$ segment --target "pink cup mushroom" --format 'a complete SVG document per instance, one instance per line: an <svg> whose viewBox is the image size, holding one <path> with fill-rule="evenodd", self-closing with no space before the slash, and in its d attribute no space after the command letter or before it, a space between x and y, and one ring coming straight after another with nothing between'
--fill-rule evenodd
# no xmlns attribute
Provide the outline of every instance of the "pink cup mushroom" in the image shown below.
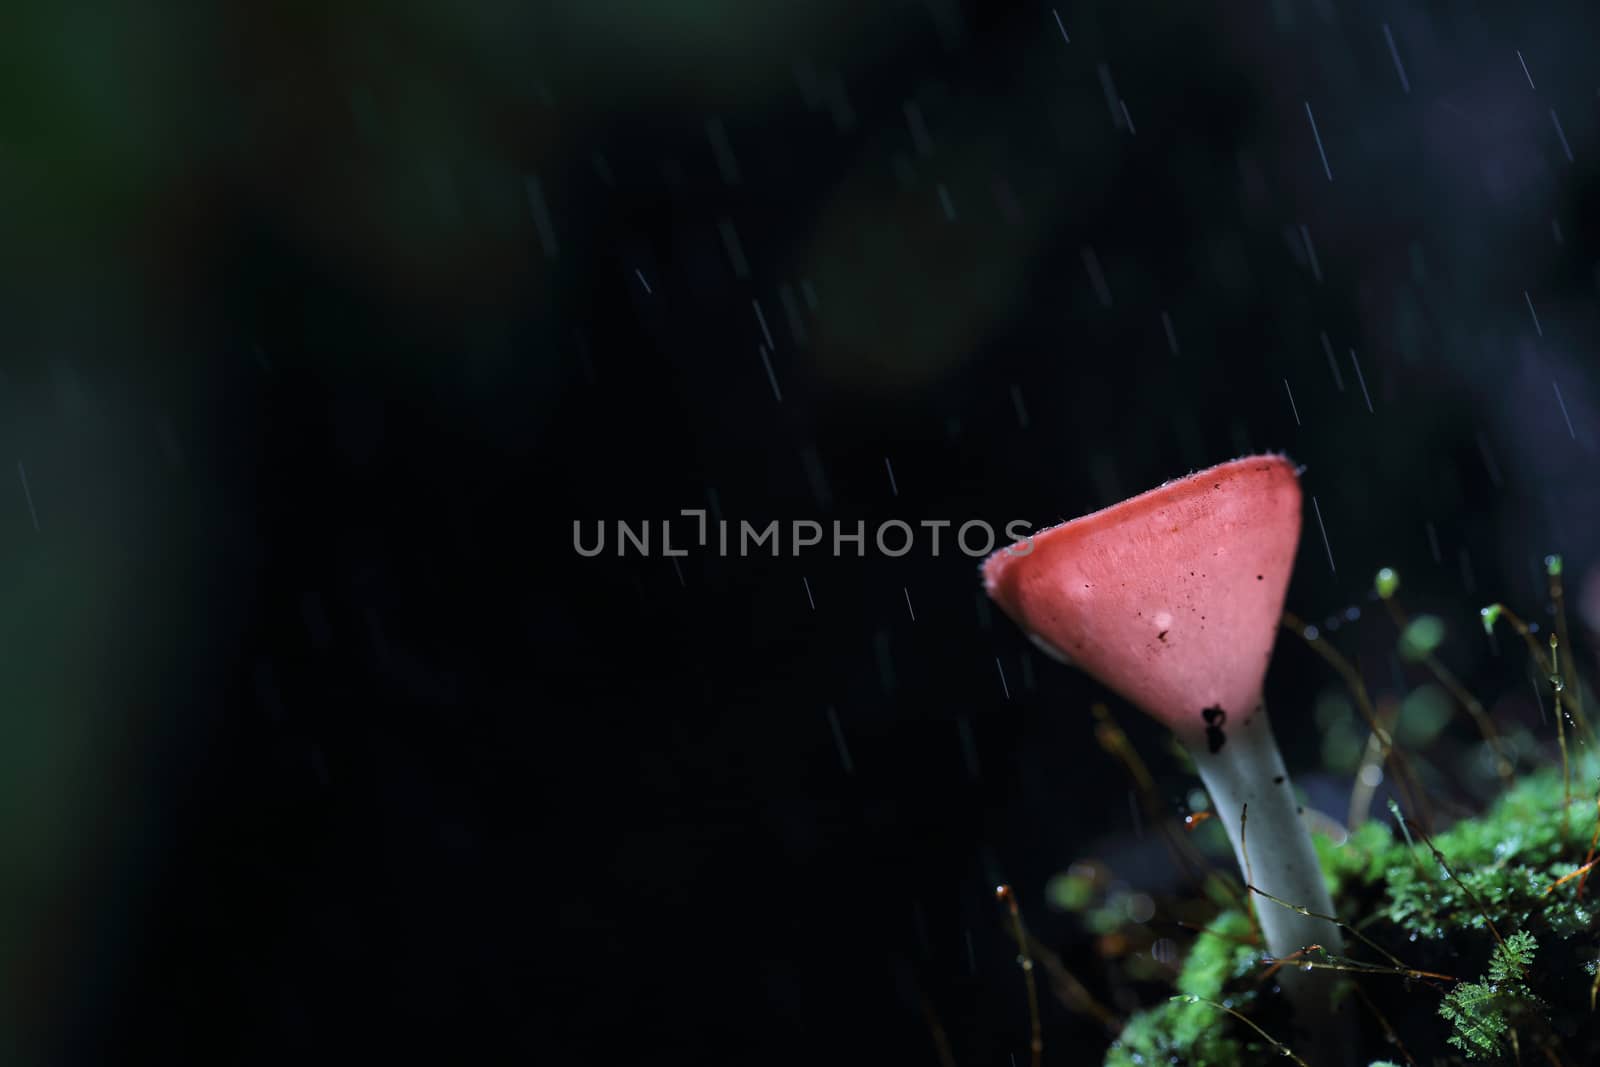
<svg viewBox="0 0 1600 1067"><path fill-rule="evenodd" d="M981 568L987 592L1037 645L1080 668L1173 731L1191 754L1247 877L1263 892L1325 916L1334 914L1323 876L1263 704L1263 687L1301 530L1302 497L1295 467L1282 455L1240 458L1168 483L1111 507L1048 529L990 556ZM1270 954L1282 958L1314 943L1335 954L1343 950L1337 926L1258 898L1257 912ZM1312 1028L1328 1009L1308 994L1321 983L1288 967L1279 978Z"/></svg>

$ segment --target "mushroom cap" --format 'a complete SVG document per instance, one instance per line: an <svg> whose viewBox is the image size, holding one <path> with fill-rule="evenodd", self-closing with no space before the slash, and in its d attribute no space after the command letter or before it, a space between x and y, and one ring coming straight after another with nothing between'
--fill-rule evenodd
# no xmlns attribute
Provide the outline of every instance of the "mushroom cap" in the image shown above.
<svg viewBox="0 0 1600 1067"><path fill-rule="evenodd" d="M1191 742L1206 737L1208 727L1224 726L1214 708L1241 723L1260 711L1262 687L1280 619L1301 529L1302 496L1295 466L1281 454L1244 457L1177 479L1103 510L1045 530L991 555L981 567L987 593L1032 639L1066 658Z"/></svg>

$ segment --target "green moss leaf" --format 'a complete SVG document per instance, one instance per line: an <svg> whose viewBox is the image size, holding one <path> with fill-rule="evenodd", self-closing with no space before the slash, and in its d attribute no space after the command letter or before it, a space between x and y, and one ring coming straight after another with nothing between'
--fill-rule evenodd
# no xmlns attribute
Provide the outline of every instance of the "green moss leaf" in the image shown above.
<svg viewBox="0 0 1600 1067"><path fill-rule="evenodd" d="M1245 1067L1244 1046L1234 1034L1229 1016L1209 1003L1177 1000L1162 1003L1132 1015L1104 1060L1105 1067L1153 1067L1178 1062L1199 1067ZM1226 911L1210 922L1192 947L1176 982L1179 993L1220 1000L1225 984L1257 969L1260 959L1259 949L1242 941L1254 935L1250 921L1238 911ZM1254 991L1230 995L1231 1005L1242 1010L1256 997Z"/></svg>
<svg viewBox="0 0 1600 1067"><path fill-rule="evenodd" d="M1525 982L1537 948L1536 940L1526 932L1519 932L1495 946L1484 982L1460 982L1446 996L1439 1009L1439 1014L1451 1023L1453 1031L1448 1040L1450 1044L1475 1059L1499 1055L1504 1051L1505 1036L1518 1020L1540 1013L1541 1005Z"/></svg>

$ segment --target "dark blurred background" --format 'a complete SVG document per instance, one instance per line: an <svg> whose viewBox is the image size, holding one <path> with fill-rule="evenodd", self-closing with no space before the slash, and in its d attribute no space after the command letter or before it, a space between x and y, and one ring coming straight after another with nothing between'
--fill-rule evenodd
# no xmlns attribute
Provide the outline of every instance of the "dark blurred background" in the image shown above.
<svg viewBox="0 0 1600 1067"><path fill-rule="evenodd" d="M951 551L835 558L826 545L783 556L578 556L572 524L669 519L696 507L733 522L1060 521L1248 450L1288 450L1315 499L1288 602L1352 658L1385 707L1449 709L1435 685L1394 656L1394 628L1367 596L1376 567L1397 567L1408 608L1445 621L1443 656L1507 726L1549 742L1525 656L1477 626L1477 608L1495 599L1547 621L1544 554L1562 552L1574 604L1596 564L1597 25L1583 6L1278 0L1250 4L887 2L388 2L21 6L0 38L0 202L5 208L0 375L5 708L0 713L0 1034L6 1063L560 1062L939 1062L937 1030L957 1063L1006 1065L1027 1048L1027 1003L994 884L1012 882L1035 934L1118 1013L1154 1000L1190 934L1166 922L1184 887L1088 713L1106 693L1037 653L979 595L975 560ZM1284 637L1267 685L1278 733L1315 807L1341 819L1361 739L1336 677L1303 643ZM1463 716L1428 732L1439 795L1469 808L1492 789ZM1153 726L1111 700L1177 820L1200 796ZM1097 1062L1109 1035L1044 990L1046 1062ZM1097 860L1098 912L1072 900L1060 873Z"/></svg>

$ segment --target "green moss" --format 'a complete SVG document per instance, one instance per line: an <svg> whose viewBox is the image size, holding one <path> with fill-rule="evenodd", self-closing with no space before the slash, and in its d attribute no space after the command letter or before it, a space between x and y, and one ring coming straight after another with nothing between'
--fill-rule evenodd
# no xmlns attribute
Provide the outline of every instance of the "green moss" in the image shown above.
<svg viewBox="0 0 1600 1067"><path fill-rule="evenodd" d="M1246 1041L1230 1031L1227 1014L1210 1004L1168 1001L1134 1014L1107 1053L1104 1067L1153 1067L1170 1064L1175 1056L1194 1067L1242 1067ZM1225 986L1255 971L1261 958L1260 950L1245 942L1254 934L1250 921L1237 911L1225 911L1210 922L1195 942L1176 982L1178 992L1220 1001L1242 1012L1257 997L1251 990L1224 995Z"/></svg>
<svg viewBox="0 0 1600 1067"><path fill-rule="evenodd" d="M1448 879L1421 841L1413 849L1402 842L1392 847L1386 859L1386 898L1380 905L1381 914L1395 925L1423 939L1439 941L1465 930L1487 932L1484 910L1512 928L1531 921L1564 938L1586 931L1595 919L1594 909L1577 899L1575 882L1548 894L1549 887L1571 871L1580 859L1595 825L1595 800L1575 795L1562 818L1563 787L1559 770L1551 768L1526 776L1482 817L1463 821L1433 839L1457 878Z"/></svg>
<svg viewBox="0 0 1600 1067"><path fill-rule="evenodd" d="M1409 622L1400 637L1399 652L1408 662L1419 662L1435 652L1443 642L1445 635L1444 622L1435 615L1422 615Z"/></svg>
<svg viewBox="0 0 1600 1067"><path fill-rule="evenodd" d="M1047 896L1052 905L1063 910L1072 911L1081 911L1088 907L1094 896L1095 888L1093 879L1086 875L1069 872L1053 877L1046 887Z"/></svg>
<svg viewBox="0 0 1600 1067"><path fill-rule="evenodd" d="M1435 1047L1411 1050L1422 1062L1507 1057L1511 1035L1521 1032L1525 1045L1543 1034L1564 1033L1579 1063L1585 1050L1596 1051L1572 1036L1590 1025L1589 994L1600 950L1600 873L1580 900L1577 878L1555 885L1582 863L1598 818L1592 786L1600 775L1600 760L1585 757L1574 761L1570 804L1559 768L1546 768L1524 776L1483 815L1457 823L1431 837L1443 864L1420 835L1403 833L1389 820L1369 820L1339 841L1314 834L1315 848L1340 915L1413 967L1462 975L1481 974L1476 980L1404 984L1401 976L1365 978L1365 987L1390 1010L1408 1011L1422 997L1440 1019L1426 1035ZM1214 1005L1181 1001L1164 1002L1134 1015L1105 1058L1106 1067L1250 1067L1284 1062L1259 1036ZM1176 984L1178 993L1217 1000L1247 1015L1262 1008L1252 982L1262 966L1261 952L1247 943L1252 927L1238 911L1226 910L1195 941ZM1356 941L1348 952L1369 966L1387 967L1386 961ZM1394 981L1393 1000L1381 984Z"/></svg>
<svg viewBox="0 0 1600 1067"><path fill-rule="evenodd" d="M1481 982L1458 982L1440 1005L1439 1014L1452 1024L1453 1032L1447 1041L1474 1059L1495 1056L1505 1051L1506 1037L1513 1026L1542 1017L1544 1006L1526 983L1538 945L1530 934L1518 931L1495 946L1487 973Z"/></svg>
<svg viewBox="0 0 1600 1067"><path fill-rule="evenodd" d="M1323 833L1313 834L1313 843L1331 895L1336 899L1349 887L1370 885L1382 878L1392 860L1394 837L1385 823L1370 821L1361 825L1342 842L1336 843Z"/></svg>

